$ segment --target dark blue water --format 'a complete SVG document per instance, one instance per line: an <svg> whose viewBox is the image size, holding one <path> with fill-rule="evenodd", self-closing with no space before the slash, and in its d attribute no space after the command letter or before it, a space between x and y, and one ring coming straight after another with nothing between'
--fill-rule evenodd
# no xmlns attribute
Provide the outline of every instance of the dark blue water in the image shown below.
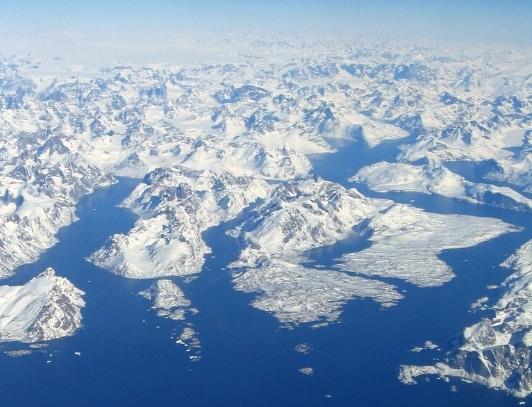
<svg viewBox="0 0 532 407"><path fill-rule="evenodd" d="M136 281L114 276L84 261L85 257L103 244L110 234L127 231L136 220L130 212L115 207L136 184L123 178L120 183L83 199L78 206L80 221L59 232L60 243L42 255L37 263L20 268L13 278L2 283L20 285L49 266L85 291L84 326L75 336L50 342L46 352L17 358L0 357L0 406L358 406L515 406L520 401L499 392L456 380L446 383L433 377L427 382L421 377L417 386L405 386L396 379L399 364L430 364L444 352L430 351L415 353L407 351L429 339L448 350L446 339L480 319L483 314L468 312L471 303L486 295L495 300L499 293L485 289L487 285L500 283L510 272L498 267L508 254L532 237L532 227L529 215L416 194L371 194L413 204L434 212L497 217L525 228L522 232L509 234L469 249L447 251L441 255L454 269L457 277L442 287L420 289L404 282L387 280L405 290L405 299L392 309L382 310L372 300L355 300L346 305L340 321L325 328L315 329L305 325L292 330L281 329L273 316L248 306L254 295L233 291L228 270L222 270L239 252L235 242L224 233L230 224L211 229L203 235L214 252L207 256L205 268L198 278L186 284L174 278L200 313L186 317L193 324L202 345L200 362L191 362L184 348L174 343L184 323L156 317L148 301L135 293L150 286L153 281ZM346 143L334 159L313 157L316 172L325 178L350 186L345 180L362 166L383 159L393 160L394 148L400 143L392 142L373 149ZM362 248L366 242L354 238L311 254L318 263L330 265L340 254ZM311 343L313 349L307 356L292 349L301 342ZM309 366L315 368L312 376L303 375L297 369ZM4 344L4 350L26 348L20 344Z"/></svg>

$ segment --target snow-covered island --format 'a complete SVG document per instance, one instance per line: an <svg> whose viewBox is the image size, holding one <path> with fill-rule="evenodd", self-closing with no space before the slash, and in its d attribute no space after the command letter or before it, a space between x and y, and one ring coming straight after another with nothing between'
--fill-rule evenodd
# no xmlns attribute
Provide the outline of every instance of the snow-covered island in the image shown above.
<svg viewBox="0 0 532 407"><path fill-rule="evenodd" d="M152 308L157 309L157 316L167 317L176 320L185 320L184 314L191 303L185 296L182 290L174 283L170 280L166 279L161 279L152 284L148 289L139 292L140 295L149 300L153 300L153 304Z"/></svg>
<svg viewBox="0 0 532 407"><path fill-rule="evenodd" d="M491 318L485 318L472 326L465 328L463 332L454 339L456 344L455 349L440 362L432 366L421 366L403 365L400 369L399 379L408 385L414 383L417 376L430 374L467 379L490 387L502 389L518 397L525 397L532 393L532 359L530 349L532 345L532 276L532 241L529 241L503 263L503 266L516 270L502 284L506 291L492 308L495 315Z"/></svg>
<svg viewBox="0 0 532 407"><path fill-rule="evenodd" d="M183 276L200 272L204 262L204 255L211 252L200 235L206 229L234 217L254 201L265 196L269 188L268 184L263 180L244 176L235 176L228 172L216 173L205 170L201 171L191 170L181 167L173 167L165 170L159 169L150 173L145 179L122 204L140 216L132 230L126 235L114 235L106 245L90 256L88 260L116 274L131 278L152 278L168 276Z"/></svg>
<svg viewBox="0 0 532 407"><path fill-rule="evenodd" d="M160 279L152 284L148 289L138 292L143 297L154 302L151 308L157 310L157 316L171 319L177 321L185 321L187 312L197 313L197 309L190 307L191 301L186 298L183 292L178 285L168 279ZM187 322L176 343L187 347L189 351L194 350L193 354L188 357L192 360L197 362L200 358L201 344L192 323Z"/></svg>
<svg viewBox="0 0 532 407"><path fill-rule="evenodd" d="M351 180L364 183L370 188L378 192L399 191L405 192L409 191L440 195L446 197L469 202L527 212L532 212L532 200L524 196L515 190L509 187L470 182L446 168L443 164L436 159L427 158L425 163L394 163L380 162L361 169Z"/></svg>
<svg viewBox="0 0 532 407"><path fill-rule="evenodd" d="M56 231L76 221L75 206L80 198L125 176L140 179L138 187L120 204L140 216L131 231L113 236L87 260L115 274L134 279L160 279L150 288L141 292L161 316L182 320L190 304L176 283L166 279L200 274L211 250L201 235L210 228L234 221L228 234L240 243L240 251L230 265L234 289L256 294L250 305L272 314L283 324L293 326L308 323L318 327L339 319L344 303L356 298L371 298L386 308L398 304L405 294L395 286L398 278L422 288L447 283L455 272L437 256L444 250L469 247L519 229L498 219L433 213L386 199L375 199L315 175L308 154L335 152L327 139L340 138L374 148L393 142L397 147L390 162L370 162L350 179L377 191L413 191L529 213L532 207L531 192L532 66L529 49L503 46L386 41L228 35L224 40L216 35L216 55L191 65L176 61L141 65L103 62L99 67L73 68L66 59L1 55L0 64L0 277L10 276L18 266L35 261L42 252L57 242ZM497 316L464 330L463 338L445 363L422 368L402 367L402 378L408 382L421 373L453 374L524 396L529 389L529 342L525 245L508 263L518 273L501 286L505 292L495 309ZM48 271L21 287L3 287L2 339L28 342L72 334L80 325L81 293ZM348 238L355 233L368 242L367 248L342 255L334 267L313 268L307 257L309 250L323 248ZM470 163L483 182L473 182L451 171L446 164L457 161ZM484 355L512 364L491 374L493 365L478 365ZM211 50L209 34L187 42L187 47ZM189 324L177 340L192 345L198 338Z"/></svg>
<svg viewBox="0 0 532 407"><path fill-rule="evenodd" d="M496 219L454 215L431 214L408 205L394 204L390 201L366 199L354 189L348 190L336 184L314 178L277 187L265 201L251 212L249 219L230 233L240 239L244 248L239 257L231 266L240 271L235 273L234 282L237 289L247 292L261 292L260 296L253 303L257 308L273 312L279 320L285 323L315 322L323 318L331 322L339 317L341 305L347 300L357 297L373 298L384 306L391 306L403 297L393 285L370 278L377 276L403 279L422 287L441 285L453 278L453 271L436 255L444 249L468 247L518 229ZM344 255L340 260L339 269L329 270L308 268L300 264L305 258L302 254L311 249L329 245L349 236L354 228L362 235L368 235L372 246L361 251Z"/></svg>
<svg viewBox="0 0 532 407"><path fill-rule="evenodd" d="M56 276L53 269L49 268L22 286L0 286L0 342L9 341L15 341L31 343L50 340L73 335L81 326L81 310L85 305L83 298L84 292L77 288L65 278Z"/></svg>

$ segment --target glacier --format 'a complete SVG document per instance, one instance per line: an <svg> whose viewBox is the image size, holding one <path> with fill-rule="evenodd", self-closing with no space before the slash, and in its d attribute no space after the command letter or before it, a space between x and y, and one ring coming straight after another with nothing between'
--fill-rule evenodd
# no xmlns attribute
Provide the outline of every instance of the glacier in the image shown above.
<svg viewBox="0 0 532 407"><path fill-rule="evenodd" d="M373 298L384 306L393 305L403 297L393 284L373 280L372 277L400 278L421 287L440 285L452 279L454 275L450 267L436 256L445 249L469 247L519 229L500 220L459 215L442 215L428 213L408 205L394 204L390 201L365 198L354 189L348 190L338 185L314 177L296 183L282 184L270 193L270 197L251 212L247 220L229 233L241 240L243 249L231 266L235 270L234 282L237 289L247 292L255 291L261 294L252 304L258 308L272 312L282 323L316 322L323 318L333 322L340 316L339 306L349 298L360 297ZM313 269L300 265L306 258L303 254L311 249L330 245L351 235L354 227L362 235L369 235L370 247L361 251L344 255L334 270Z"/></svg>
<svg viewBox="0 0 532 407"><path fill-rule="evenodd" d="M476 217L461 215L445 215L429 213L408 205L396 204L371 219L362 233L368 234L371 246L359 252L346 254L339 259L341 270L354 272L367 276L377 276L389 278L399 278L421 287L438 286L451 280L454 276L452 269L437 256L444 250L474 246L508 232L518 232L518 228L497 219Z"/></svg>
<svg viewBox="0 0 532 407"><path fill-rule="evenodd" d="M334 153L329 139L346 139L375 150L393 143L395 149L392 162L352 163L358 172L350 179L378 192L411 191L530 213L532 108L529 49L514 46L336 39L260 37L256 34L216 36L216 56L211 49L212 34L178 41L176 49L193 50L199 60L185 63L166 53L155 63L137 63L141 55L124 56L126 63L95 62L87 55L87 65L74 65L70 59L1 54L0 62L0 278L11 276L19 265L31 263L57 242L57 230L76 221L75 207L81 197L115 182L118 176L138 178L139 186L120 204L140 217L130 231L112 236L86 260L118 275L134 279L159 279L143 292L159 315L181 321L191 304L171 277L182 278L200 273L211 250L201 235L211 228L231 224L227 234L239 242L239 252L230 265L233 288L255 294L250 305L272 314L281 324L320 326L339 319L345 303L357 298L372 298L384 308L399 304L405 294L396 287L401 280L423 288L443 284L454 278L453 269L438 257L443 251L472 246L520 229L498 219L433 213L385 199L368 198L355 188L347 188L316 176L308 155ZM520 272L501 286L504 293L494 310L499 316L465 329L455 354L436 366L401 368L406 383L422 372L460 376L522 396L527 394L528 311L526 298L525 246L506 263ZM313 267L308 258L309 251L329 246L355 235L367 240L369 247L343 255L329 268ZM475 184L448 169L447 164L460 161L471 163L484 182ZM178 341L198 344L194 327L186 325ZM31 333L13 330L9 340L30 341ZM487 349L478 344L488 337L498 347ZM73 332L79 327L78 315L64 331ZM81 308L82 300L72 295L71 301ZM480 357L491 360L477 369ZM512 363L503 367L501 355Z"/></svg>
<svg viewBox="0 0 532 407"><path fill-rule="evenodd" d="M272 313L281 323L288 327L305 323L312 323L316 328L338 320L342 311L342 307L347 301L357 298L370 298L378 302L384 307L392 306L404 296L397 292L395 286L383 282L352 275L335 270L315 269L276 259L262 262L260 267L251 268L239 273L235 273L233 280L236 289L245 292L256 292L261 294L250 304L258 309Z"/></svg>

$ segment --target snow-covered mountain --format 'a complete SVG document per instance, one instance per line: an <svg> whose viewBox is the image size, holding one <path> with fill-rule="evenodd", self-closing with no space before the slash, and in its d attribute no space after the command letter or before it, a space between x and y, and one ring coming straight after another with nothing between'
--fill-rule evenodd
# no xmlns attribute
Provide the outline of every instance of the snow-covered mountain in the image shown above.
<svg viewBox="0 0 532 407"><path fill-rule="evenodd" d="M392 285L350 275L337 270L312 269L298 264L305 259L304 253L311 249L330 245L349 236L353 227L392 203L388 201L367 199L354 189L348 190L340 186L317 177L310 177L301 181L284 183L275 188L260 205L255 208L244 222L229 233L240 240L243 248L238 259L230 265L236 270L233 281L236 289L247 292L258 292L262 294L251 304L260 309L272 312L283 323L294 324L305 322L316 322L322 319L332 321L339 317L341 305L349 299L356 297L370 297L388 307L402 297Z"/></svg>
<svg viewBox="0 0 532 407"><path fill-rule="evenodd" d="M238 235L245 248L235 266L256 266L262 261L262 257L272 257L295 260L305 251L319 247L327 246L347 237L351 232L351 228L392 203L388 201L367 199L355 189L348 189L314 176L302 180L283 183L274 189L265 199L263 203L254 209L242 226L230 233L234 236Z"/></svg>
<svg viewBox="0 0 532 407"><path fill-rule="evenodd" d="M503 263L503 266L516 270L502 285L505 290L501 298L491 308L496 312L493 318L485 318L472 326L465 328L463 332L454 339L456 344L454 349L444 360L433 366L402 366L400 378L407 383L413 383L416 376L427 374L464 378L490 387L499 388L519 397L524 397L532 393L532 378L530 345L532 345L532 306L530 302L532 271L532 241L529 241Z"/></svg>
<svg viewBox="0 0 532 407"><path fill-rule="evenodd" d="M177 65L164 63L139 65L107 63L94 70L68 66L68 59L0 56L0 277L10 276L20 264L30 263L57 241L56 232L76 220L75 206L81 197L116 181L115 176L133 177L143 180L122 205L140 216L131 231L113 236L88 259L111 272L131 278L159 278L200 273L210 249L201 236L204 230L237 218L246 209L253 209L229 234L241 243L240 255L232 264L234 288L258 294L251 304L274 315L285 324L337 320L344 302L357 297L371 297L386 307L397 303L403 296L385 278L400 278L421 286L444 284L454 273L437 256L444 249L467 247L517 229L496 219L434 214L386 200L368 199L359 192L314 176L308 154L334 152L326 140L333 138L347 139L370 147L399 146L392 162L369 163L353 179L377 191L414 191L529 212L531 191L532 65L529 48L483 45L355 41L341 39L256 37L252 35L216 39L224 51L207 62ZM336 243L355 233L368 240L369 248L339 258L337 266L325 270L309 265L307 251ZM178 286L168 280L160 280L142 295L154 299L161 315L180 317L187 305ZM445 167L450 160L472 162L484 183L471 183ZM464 336L463 347L475 337L471 332L504 334L497 324L484 322ZM180 340L185 343L196 337L193 328L187 325ZM515 339L504 346L519 344L519 351L529 352L528 342ZM512 393L524 394L529 379L518 382ZM503 288L510 297L519 295L510 280ZM17 333L12 339L27 341L30 333ZM528 368L520 353L515 364ZM524 319L531 311L516 305ZM182 305L168 308L170 298Z"/></svg>
<svg viewBox="0 0 532 407"><path fill-rule="evenodd" d="M60 138L52 138L41 144L33 144L29 143L14 156L7 154L0 171L0 217L2 221L0 228L0 234L3 238L0 247L0 276L5 277L10 275L17 266L36 260L41 252L56 243L55 235L60 228L69 224L76 220L75 205L81 197L94 191L94 189L109 185L115 182L113 177L92 165L79 154L71 151L61 142Z"/></svg>
<svg viewBox="0 0 532 407"><path fill-rule="evenodd" d="M75 287L65 278L56 276L53 269L49 268L22 286L0 286L0 341L17 341L30 343L55 339L74 335L75 331L81 327L81 308L86 305L82 297L85 293Z"/></svg>
<svg viewBox="0 0 532 407"><path fill-rule="evenodd" d="M512 188L481 183L476 184L468 181L448 169L439 161L427 159L425 164L395 163L380 162L361 169L351 180L364 183L370 188L379 192L398 191L410 191L443 196L475 203L527 212L532 211L532 200L524 196Z"/></svg>
<svg viewBox="0 0 532 407"><path fill-rule="evenodd" d="M178 165L197 170L228 171L234 174L286 180L304 176L312 169L304 154L331 151L323 137L343 137L361 141L373 146L385 140L416 135L414 143L402 146L401 159L412 163L430 153L443 160L494 160L495 166L486 176L527 186L527 136L530 125L531 106L526 54L517 48L510 57L503 49L448 48L423 44L352 44L332 41L326 46L318 40L312 49L309 44L265 42L250 40L251 55L278 52L275 65L257 58L237 63L201 64L197 66L154 68L113 65L83 77L44 77L27 66L37 66L22 58L4 58L1 66L3 77L0 99L2 135L0 153L5 179L0 193L10 202L17 198L18 191L6 191L14 185L25 174L70 173L70 167L84 158L91 166L108 174L142 177L153 170ZM71 179L60 179L63 185L70 185L77 180L94 181L97 174L80 174ZM101 182L83 191L76 187L68 195L73 199L100 186ZM5 274L28 259L19 259L3 270ZM50 238L42 238L46 242L40 250L52 244ZM520 151L512 155L508 148L520 147ZM316 54L327 56L321 61ZM4 207L2 213L13 212Z"/></svg>
<svg viewBox="0 0 532 407"><path fill-rule="evenodd" d="M218 174L208 171L188 170L182 167L155 170L145 177L145 183L141 183L122 204L141 216L127 236L122 234L113 236L106 245L90 256L88 260L116 274L131 278L150 278L177 275L181 276L200 272L204 262L204 255L211 251L202 238L201 233L210 227L232 218L257 199L265 196L269 188L268 184L263 180L244 176L235 176L227 172Z"/></svg>

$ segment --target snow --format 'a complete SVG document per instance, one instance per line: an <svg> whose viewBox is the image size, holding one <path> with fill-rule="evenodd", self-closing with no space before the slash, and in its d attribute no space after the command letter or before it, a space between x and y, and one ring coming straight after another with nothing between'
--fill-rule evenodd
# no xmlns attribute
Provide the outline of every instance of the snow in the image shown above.
<svg viewBox="0 0 532 407"><path fill-rule="evenodd" d="M503 262L502 266L516 270L502 284L503 293L499 300L490 308L496 312L493 318L483 318L480 322L465 328L459 337L459 341L454 351L444 361L432 366L401 366L400 379L405 383L415 383L414 378L419 375L434 374L446 377L459 377L491 387L500 388L518 397L527 397L530 393L532 379L529 369L530 362L529 348L532 344L532 306L530 302L532 286L532 241L529 241ZM477 302L484 303L487 299L482 298ZM513 377L519 378L514 384Z"/></svg>
<svg viewBox="0 0 532 407"><path fill-rule="evenodd" d="M122 204L140 217L130 232L114 235L88 259L115 274L141 279L199 274L210 250L201 236L208 228L238 219L229 235L240 241L242 250L232 265L234 288L256 294L251 305L271 313L286 325L309 323L316 327L338 319L344 303L356 298L372 298L384 307L396 304L403 296L386 279L401 279L422 287L444 284L454 273L438 256L442 251L471 246L517 229L496 219L434 214L386 200L368 199L358 192L313 176L308 154L332 152L325 138L346 138L376 148L390 141L400 144L394 162L371 163L352 178L377 191L413 191L528 212L532 207L526 192L531 192L532 166L530 140L532 111L529 49L509 46L388 42L361 40L285 37L207 33L181 37L133 38L116 33L112 48L80 38L66 56L65 34L51 33L43 37L2 44L13 55L0 58L0 277L11 275L17 266L35 261L42 252L57 242L56 232L75 221L75 206L81 197L114 182L113 176L131 176L143 181ZM509 347L516 338L529 347L532 334L516 330L529 324L527 247L508 260L518 273L504 284L505 293L495 307L499 320L482 321L464 330L462 352L487 352L483 342ZM368 239L369 248L343 256L338 267L311 268L306 261L307 250L325 247L356 234ZM154 300L158 315L178 319L185 318L188 301L174 282L164 278L142 294ZM42 281L34 284L34 294L21 296L26 287L2 288L6 315L35 315L46 287ZM474 184L445 168L446 161L475 161L486 182ZM406 382L422 372L468 376L464 369L439 366L402 369ZM193 327L186 325L179 340L190 348L199 345ZM473 378L480 383L501 386L500 378L482 378L478 371ZM27 339L22 318L13 337ZM43 43L58 45L52 56L44 52ZM510 335L498 327L504 324L515 331ZM513 188L495 185L491 180L511 184ZM237 218L251 207L249 218ZM78 326L74 317L69 334Z"/></svg>
<svg viewBox="0 0 532 407"><path fill-rule="evenodd" d="M184 320L186 311L190 306L190 302L185 296L182 290L174 283L170 280L166 279L161 279L152 284L148 289L139 292L140 295L149 300L153 300L153 308L158 310L157 315L175 320Z"/></svg>
<svg viewBox="0 0 532 407"><path fill-rule="evenodd" d="M49 268L22 286L0 286L0 341L39 342L73 335L81 326L81 308L86 305L82 297L84 292L76 288L65 278L56 276L53 269Z"/></svg>
<svg viewBox="0 0 532 407"><path fill-rule="evenodd" d="M369 234L370 247L359 252L346 254L340 258L342 270L354 272L367 276L377 276L389 278L399 278L421 287L438 286L450 281L454 276L451 268L443 261L438 258L438 254L445 250L475 246L480 243L492 239L505 233L518 231L519 229L498 219L456 215L444 215L425 212L409 205L396 204L374 216L369 222L364 233Z"/></svg>
<svg viewBox="0 0 532 407"><path fill-rule="evenodd" d="M518 147L522 145L524 141L525 135L525 130L523 129L517 129L513 130L509 130L505 132L502 141L506 148L507 147Z"/></svg>
<svg viewBox="0 0 532 407"><path fill-rule="evenodd" d="M148 184L141 183L122 204L141 216L127 235L117 234L110 238L106 245L88 257L89 261L116 274L131 278L143 279L170 276L183 276L200 272L204 263L204 256L211 251L200 235L208 228L235 217L255 200L265 196L270 187L265 181L248 177L238 177L228 172L216 173L209 171L191 171L178 166L170 169L153 171L147 179Z"/></svg>
<svg viewBox="0 0 532 407"><path fill-rule="evenodd" d="M264 311L271 312L282 323L289 325L325 321L335 321L341 315L341 307L349 300L356 298L371 298L381 303L383 307L389 307L403 297L397 292L394 286L373 280L351 275L334 270L313 269L280 260L272 260L258 267L249 269L240 274L235 274L233 281L237 290L248 292L257 292L261 294L251 304L255 307Z"/></svg>
<svg viewBox="0 0 532 407"><path fill-rule="evenodd" d="M476 184L468 181L448 169L441 163L436 160L427 159L430 163L416 165L405 163L394 163L380 162L363 168L349 180L364 183L371 189L380 192L396 191L415 192L434 194L465 201L525 211L532 211L532 201L511 188L480 183Z"/></svg>

